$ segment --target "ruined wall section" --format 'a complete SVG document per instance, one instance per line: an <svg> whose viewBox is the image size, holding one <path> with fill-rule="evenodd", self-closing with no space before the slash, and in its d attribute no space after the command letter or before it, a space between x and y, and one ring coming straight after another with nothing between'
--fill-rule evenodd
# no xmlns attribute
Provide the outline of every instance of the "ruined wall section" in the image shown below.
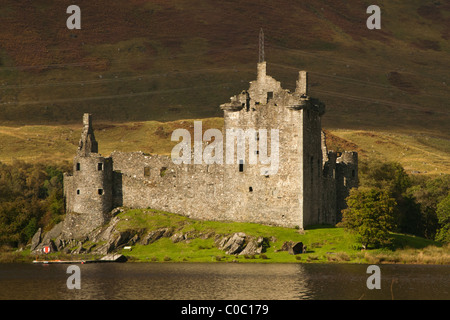
<svg viewBox="0 0 450 320"><path fill-rule="evenodd" d="M337 222L341 221L342 217L342 210L347 208L346 199L349 195L352 188L358 188L358 156L357 152L344 151L336 160L336 186L337 208Z"/></svg>
<svg viewBox="0 0 450 320"><path fill-rule="evenodd" d="M337 153L333 151L328 151L325 134L322 130L321 139L322 137L322 175L321 198L321 215L319 221L320 224L336 224L337 214L336 175L336 165Z"/></svg>
<svg viewBox="0 0 450 320"><path fill-rule="evenodd" d="M321 219L318 223L325 224L330 224L334 225L337 221L337 199L336 176L336 153L332 151L328 152L328 160L324 165L322 184L322 190L321 195L322 199L321 203L322 207L322 214Z"/></svg>
<svg viewBox="0 0 450 320"><path fill-rule="evenodd" d="M126 153L122 152L113 152L111 156L113 160L115 173L121 176L121 194L116 194L115 198L121 200L123 206L134 208L152 208L185 215L191 218L213 220L230 220L227 209L233 204L223 195L223 167L215 164L174 164L171 157L155 155L147 155L141 152Z"/></svg>
<svg viewBox="0 0 450 320"><path fill-rule="evenodd" d="M323 160L321 144L321 116L324 112L324 108L319 101L312 99L307 99L307 102L302 109L303 131L303 172L303 212L304 225L310 225L317 224L322 220L321 216L323 215L322 210L321 201L323 166Z"/></svg>

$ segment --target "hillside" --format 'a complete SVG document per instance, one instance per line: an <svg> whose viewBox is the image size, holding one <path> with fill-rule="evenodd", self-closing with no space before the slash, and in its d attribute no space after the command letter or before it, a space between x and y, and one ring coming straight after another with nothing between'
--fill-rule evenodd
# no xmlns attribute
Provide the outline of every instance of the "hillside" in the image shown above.
<svg viewBox="0 0 450 320"><path fill-rule="evenodd" d="M428 135L421 133L397 131L393 130L387 131L335 129L331 129L326 131L328 149L338 151L351 150L358 151L360 160L394 161L400 163L408 173L426 175L450 174L450 145L447 139L437 135ZM68 125L41 125L14 127L0 126L0 162L11 163L15 160L21 160L34 163L40 162L49 163L68 161L71 163L79 142L82 127L81 118L78 124ZM155 121L116 123L98 121L94 119L95 136L99 143L99 152L106 157L114 150L123 151L142 151L148 153L170 155L172 149L177 142L171 141L171 134L177 128L184 128L190 130L193 137L193 119L164 122ZM202 120L202 126L204 131L210 128L222 129L223 125L223 118L207 118Z"/></svg>
<svg viewBox="0 0 450 320"><path fill-rule="evenodd" d="M324 127L331 130L374 130L386 132L418 132L432 138L426 143L445 145L448 154L449 124L450 16L450 3L446 1L429 1L387 2L380 5L382 12L382 30L367 30L366 25L368 2L363 0L335 1L312 0L308 1L269 0L227 1L134 0L130 1L76 1L82 12L82 30L67 30L66 25L68 1L50 0L25 1L3 0L0 9L0 122L3 126L79 124L83 112L90 112L99 120L117 123L220 117L219 104L228 101L229 97L248 87L248 82L255 78L258 55L258 32L263 27L265 35L265 52L269 74L280 80L285 88L293 88L299 68L309 70L311 95L324 101L328 108L323 121ZM63 144L58 151L64 153L66 149Z"/></svg>

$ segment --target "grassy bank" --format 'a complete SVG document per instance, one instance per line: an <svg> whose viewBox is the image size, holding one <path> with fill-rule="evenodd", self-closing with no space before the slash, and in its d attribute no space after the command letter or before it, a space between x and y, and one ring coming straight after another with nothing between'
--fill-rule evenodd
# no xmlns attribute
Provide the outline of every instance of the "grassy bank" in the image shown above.
<svg viewBox="0 0 450 320"><path fill-rule="evenodd" d="M149 245L134 245L131 250L123 250L120 252L133 261L156 262L243 262L276 263L396 263L450 264L450 246L443 246L436 242L417 237L399 234L393 234L393 247L389 249L363 250L354 236L343 229L329 226L316 226L303 231L292 228L287 228L247 223L207 221L194 220L179 215L148 209L146 210L131 210L123 212L119 216L121 220L118 225L118 229L125 230L141 229L154 230L163 227L171 228L178 233L189 234L189 239L175 243L169 238L162 238ZM257 237L263 236L269 239L269 247L261 254L252 256L234 255L228 255L216 247L215 238L230 234L243 231L246 235ZM279 250L285 241L301 241L307 248L306 253L291 256L288 252Z"/></svg>
<svg viewBox="0 0 450 320"><path fill-rule="evenodd" d="M418 264L450 264L450 245L442 245L437 242L418 237L401 234L392 234L393 240L393 247L385 249L362 250L354 235L341 228L329 226L315 226L304 230L248 223L209 221L194 220L183 216L162 211L147 209L134 209L124 211L117 216L121 219L116 226L117 231L134 231L144 233L161 228L169 228L175 233L188 235L186 240L175 242L169 237L163 237L153 243L145 245L137 243L129 249L120 249L119 252L126 256L132 262L227 262L250 263L358 263L379 264L383 263ZM269 246L261 254L251 255L229 255L217 248L214 240L237 232L244 232L247 236L267 238ZM29 263L36 258L28 249L19 251L12 248L2 247L0 251L0 263L24 262ZM87 254L64 254L60 252L38 257L42 260L60 259L65 260L96 259L100 257ZM286 251L279 251L285 241L301 241L306 247L306 253L291 255Z"/></svg>

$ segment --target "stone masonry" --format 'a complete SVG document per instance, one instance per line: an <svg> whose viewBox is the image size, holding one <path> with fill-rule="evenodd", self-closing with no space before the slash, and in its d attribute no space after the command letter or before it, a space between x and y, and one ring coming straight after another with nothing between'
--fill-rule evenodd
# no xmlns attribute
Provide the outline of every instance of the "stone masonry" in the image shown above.
<svg viewBox="0 0 450 320"><path fill-rule="evenodd" d="M100 226L108 219L109 213L114 207L151 208L181 214L195 219L250 222L300 228L316 224L334 224L339 221L350 189L358 186L358 158L356 152L345 152L341 154L327 150L325 136L321 128L321 118L325 112L324 104L308 95L307 71L300 71L295 92L283 89L280 83L266 74L266 61L257 64L257 80L250 82L250 88L231 98L229 102L220 106L224 113L224 134L227 129L254 129L279 130L279 167L275 174L260 174L266 166L259 163L251 164L248 157L250 151L258 154L258 150L252 150L246 145L246 158L236 159L235 164L175 164L169 156L149 155L140 152L114 152L108 157L102 157L98 152L90 115L84 114L82 135L74 162L73 175L64 175L64 189L66 200L66 211L76 218L73 223L74 233L78 224L86 232ZM246 138L259 140L256 136Z"/></svg>

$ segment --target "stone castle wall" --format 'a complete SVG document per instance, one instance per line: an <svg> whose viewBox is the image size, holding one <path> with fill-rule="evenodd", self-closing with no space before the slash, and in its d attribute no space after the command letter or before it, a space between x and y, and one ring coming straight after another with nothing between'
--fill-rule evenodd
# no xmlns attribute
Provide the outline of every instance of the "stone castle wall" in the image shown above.
<svg viewBox="0 0 450 320"><path fill-rule="evenodd" d="M170 157L145 154L141 152L113 152L107 159L99 155L89 115L85 116L82 136L74 163L74 176L65 175L64 181L67 211L89 216L93 225L98 224L113 207L123 206L133 208L152 208L177 213L198 219L251 222L291 227L301 227L322 223L335 224L340 218L339 213L345 206L345 199L351 188L357 186L357 153L345 152L341 155L327 150L325 138L321 128L321 118L325 111L324 105L319 100L310 98L307 93L307 72L300 71L296 91L292 93L282 88L279 82L266 74L266 62L258 63L258 79L250 83L250 88L231 98L230 102L220 106L224 112L223 145L224 164L175 164ZM260 162L266 154L273 162L276 149L271 146L271 129L278 131L278 165L275 172L270 170L271 164ZM239 131L247 132L244 155L236 155L239 140L227 135ZM234 146L235 156L232 163L227 163L227 147ZM260 144L265 137L261 130L267 130L267 155ZM256 163L251 162L251 156L255 156Z"/></svg>

